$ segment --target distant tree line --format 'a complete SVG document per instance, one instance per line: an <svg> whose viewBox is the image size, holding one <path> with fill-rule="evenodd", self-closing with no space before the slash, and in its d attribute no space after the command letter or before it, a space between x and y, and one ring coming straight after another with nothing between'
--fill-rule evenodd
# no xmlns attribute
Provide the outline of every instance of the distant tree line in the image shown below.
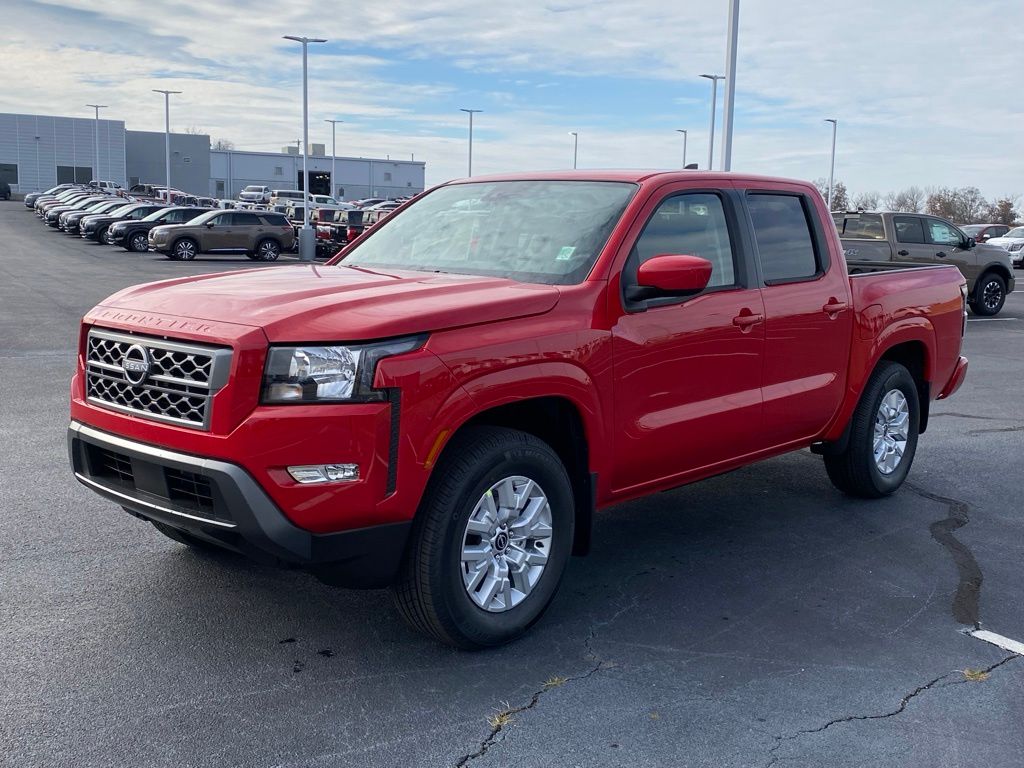
<svg viewBox="0 0 1024 768"><path fill-rule="evenodd" d="M935 187L923 188L912 186L883 195L873 191L851 195L842 181L836 181L833 186L832 211L859 210L885 210L912 213L925 213L938 216L959 224L986 223L1011 225L1017 222L1019 215L1012 198L1004 197L991 201L986 200L976 187ZM827 200L828 180L820 177L814 183Z"/></svg>

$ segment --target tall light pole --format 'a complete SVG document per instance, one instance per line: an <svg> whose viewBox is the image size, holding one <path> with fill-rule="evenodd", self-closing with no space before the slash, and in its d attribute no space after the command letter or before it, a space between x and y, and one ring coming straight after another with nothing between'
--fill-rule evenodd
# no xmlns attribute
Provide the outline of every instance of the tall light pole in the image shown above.
<svg viewBox="0 0 1024 768"><path fill-rule="evenodd" d="M39 148L40 136L35 134L34 138L35 142L36 162L36 190L41 191L40 178L41 171L39 159Z"/></svg>
<svg viewBox="0 0 1024 768"><path fill-rule="evenodd" d="M150 89L154 92L163 94L165 98L165 182L166 186L167 204L171 203L171 184L170 161L170 141L169 118L169 96L172 94L179 94L182 92L178 91L155 89Z"/></svg>
<svg viewBox="0 0 1024 768"><path fill-rule="evenodd" d="M723 171L731 171L731 163L735 91L739 12L739 0L730 0L728 22L725 85L723 112L723 142L721 158L721 166Z"/></svg>
<svg viewBox="0 0 1024 768"><path fill-rule="evenodd" d="M708 151L708 163L707 167L710 171L713 166L713 157L715 126L716 109L717 99L717 84L719 80L723 80L725 76L712 74L702 74L701 77L711 80L712 85L711 96L710 121Z"/></svg>
<svg viewBox="0 0 1024 768"><path fill-rule="evenodd" d="M578 147L578 132L573 131L568 133L574 137L573 162L573 169L577 169Z"/></svg>
<svg viewBox="0 0 1024 768"><path fill-rule="evenodd" d="M468 157L468 177L472 177L472 163L473 141L473 115L482 112L482 110L461 108L459 109L469 115L469 134Z"/></svg>
<svg viewBox="0 0 1024 768"><path fill-rule="evenodd" d="M831 152L830 169L828 191L827 202L830 213L832 208L834 173L836 141L837 123L837 119L825 119L824 121L832 124L832 137Z"/></svg>
<svg viewBox="0 0 1024 768"><path fill-rule="evenodd" d="M334 119L327 119L324 121L332 124L332 153L331 176L331 197L335 196L336 182L335 172L336 168L336 124L344 122L345 121Z"/></svg>
<svg viewBox="0 0 1024 768"><path fill-rule="evenodd" d="M95 120L94 124L95 144L95 153L96 169L95 167L96 180L99 180L100 176L99 161L99 110L103 108L107 108L107 105L87 104L86 106L91 107L95 109Z"/></svg>
<svg viewBox="0 0 1024 768"><path fill-rule="evenodd" d="M684 129L676 129L676 132L683 134L683 159L682 166L685 170L686 165L687 155L687 147L688 131Z"/></svg>
<svg viewBox="0 0 1024 768"><path fill-rule="evenodd" d="M303 156L303 179L302 190L304 194L303 207L303 222L299 240L299 256L301 261L313 261L315 249L313 234L309 224L308 185L308 120L308 68L307 55L309 43L325 43L326 39L313 38L287 35L282 38L302 43L303 73L303 138L302 142Z"/></svg>

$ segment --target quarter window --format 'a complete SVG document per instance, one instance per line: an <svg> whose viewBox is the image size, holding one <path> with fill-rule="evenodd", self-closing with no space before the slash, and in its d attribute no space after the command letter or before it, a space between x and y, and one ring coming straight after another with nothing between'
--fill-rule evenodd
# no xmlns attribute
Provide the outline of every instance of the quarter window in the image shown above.
<svg viewBox="0 0 1024 768"><path fill-rule="evenodd" d="M702 193L675 195L661 203L639 237L634 248L636 267L656 255L689 255L701 257L711 262L713 268L708 287L733 285L736 281L733 250L722 201L717 195Z"/></svg>
<svg viewBox="0 0 1024 768"><path fill-rule="evenodd" d="M924 237L924 232L920 218L912 216L895 216L893 219L893 225L895 230L897 242L908 244L922 244L925 242Z"/></svg>
<svg viewBox="0 0 1024 768"><path fill-rule="evenodd" d="M819 273L819 263L804 203L800 196L755 193L748 196L748 205L764 279L767 284L810 278Z"/></svg>

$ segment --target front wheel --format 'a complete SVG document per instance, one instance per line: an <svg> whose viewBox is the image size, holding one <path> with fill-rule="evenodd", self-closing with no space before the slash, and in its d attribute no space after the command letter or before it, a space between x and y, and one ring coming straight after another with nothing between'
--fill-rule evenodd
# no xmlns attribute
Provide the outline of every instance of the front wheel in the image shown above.
<svg viewBox="0 0 1024 768"><path fill-rule="evenodd" d="M128 249L132 252L146 252L148 249L148 235L143 232L138 232L131 235L128 242Z"/></svg>
<svg viewBox="0 0 1024 768"><path fill-rule="evenodd" d="M849 438L845 450L839 453L825 455L824 460L828 476L836 488L849 495L864 498L879 498L897 491L907 477L916 452L920 415L920 406L917 386L909 371L899 363L882 361L872 374L851 419Z"/></svg>
<svg viewBox="0 0 1024 768"><path fill-rule="evenodd" d="M194 260L197 254L198 248L196 242L190 239L182 239L175 243L171 250L171 254L174 259L186 261Z"/></svg>
<svg viewBox="0 0 1024 768"><path fill-rule="evenodd" d="M573 493L565 468L550 446L528 433L497 427L471 427L456 436L436 468L419 511L413 535L398 583L392 589L397 608L409 625L449 645L469 649L500 645L517 638L539 620L555 595L571 551L574 523Z"/></svg>
<svg viewBox="0 0 1024 768"><path fill-rule="evenodd" d="M1002 309L1006 298L1006 282L999 274L990 273L983 276L976 285L973 299L969 305L976 316L994 316Z"/></svg>
<svg viewBox="0 0 1024 768"><path fill-rule="evenodd" d="M110 244L109 235L109 227L102 227L97 233L96 237L98 242L102 244Z"/></svg>

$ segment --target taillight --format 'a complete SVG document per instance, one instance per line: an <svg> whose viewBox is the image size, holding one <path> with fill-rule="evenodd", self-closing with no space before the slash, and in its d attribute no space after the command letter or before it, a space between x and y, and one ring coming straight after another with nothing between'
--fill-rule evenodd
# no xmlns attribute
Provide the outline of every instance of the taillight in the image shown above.
<svg viewBox="0 0 1024 768"><path fill-rule="evenodd" d="M359 233L355 227L349 226L346 231L346 239L350 242L354 240L358 237Z"/></svg>

